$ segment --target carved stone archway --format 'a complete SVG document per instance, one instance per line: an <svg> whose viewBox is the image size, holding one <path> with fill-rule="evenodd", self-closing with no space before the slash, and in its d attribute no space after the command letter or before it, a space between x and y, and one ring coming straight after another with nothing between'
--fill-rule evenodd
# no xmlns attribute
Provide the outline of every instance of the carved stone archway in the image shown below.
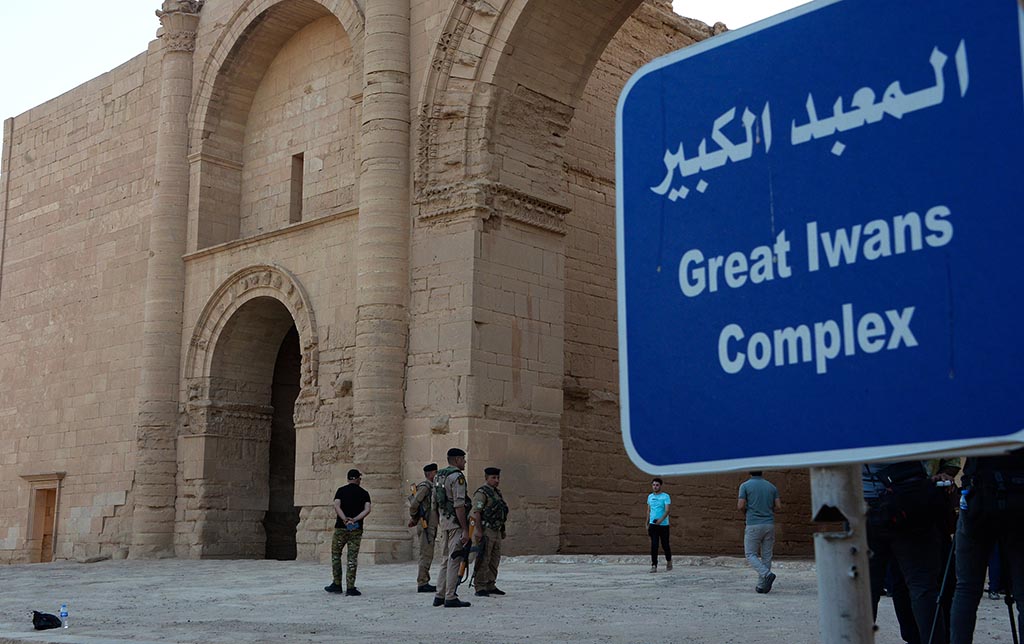
<svg viewBox="0 0 1024 644"><path fill-rule="evenodd" d="M244 161L244 137L253 101L264 75L286 43L302 29L325 17L334 17L351 47L352 63L334 72L357 79L362 75L364 16L355 0L246 0L238 5L213 43L198 76L197 92L189 111L189 154L191 195L187 246L190 251L206 248L242 237L241 219ZM356 103L359 96L348 96Z"/></svg>
<svg viewBox="0 0 1024 644"><path fill-rule="evenodd" d="M199 317L189 344L185 366L185 398L183 423L179 437L177 555L190 558L225 557L263 557L265 539L262 523L268 502L267 477L273 409L270 405L270 383L280 342L293 325L298 335L301 358L300 392L295 403L294 420L296 431L311 426L320 402L318 393L319 339L315 317L307 294L295 276L278 265L260 264L237 271L215 290Z"/></svg>
<svg viewBox="0 0 1024 644"><path fill-rule="evenodd" d="M415 177L416 200L420 205L420 222L498 215L547 232L565 233L564 219L569 209L564 197L562 148L574 111L593 68L609 41L643 0L461 0L454 3L433 50L431 65L420 99ZM552 34L573 35L555 38Z"/></svg>
<svg viewBox="0 0 1024 644"><path fill-rule="evenodd" d="M279 300L291 314L299 334L302 351L302 390L317 388L319 357L319 339L315 317L308 295L297 278L286 269L275 264L259 264L239 270L222 283L212 294L197 321L190 341L185 363L185 374L189 401L209 392L202 390L202 381L210 375L214 347L226 323L246 302L259 297L269 297Z"/></svg>

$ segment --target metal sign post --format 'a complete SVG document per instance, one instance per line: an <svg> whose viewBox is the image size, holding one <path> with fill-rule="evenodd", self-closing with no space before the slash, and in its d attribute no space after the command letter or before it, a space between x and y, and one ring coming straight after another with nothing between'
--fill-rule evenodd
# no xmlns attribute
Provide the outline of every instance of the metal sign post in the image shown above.
<svg viewBox="0 0 1024 644"><path fill-rule="evenodd" d="M837 532L818 532L814 534L815 557L818 581L820 633L824 644L843 643L868 644L873 642L873 619L869 584L868 563L864 502L860 493L860 474L857 465L840 465L828 467L811 467L812 505L815 523L844 521L844 529Z"/></svg>
<svg viewBox="0 0 1024 644"><path fill-rule="evenodd" d="M819 0L754 25L707 40L648 64L630 79L620 97L617 116L617 236L621 421L625 448L636 465L648 473L668 475L791 467L816 467L953 454L990 453L1024 445L1019 383L1024 381L1024 280L1020 279L1024 221L1018 214L1024 195L1019 156L1024 147L1024 9L1014 0L969 3L965 0ZM863 617L864 553L859 479L828 469L816 470L814 496L832 499L849 522L851 536L818 538L819 570L841 575L856 564L860 581L821 588ZM822 614L841 604L830 598Z"/></svg>

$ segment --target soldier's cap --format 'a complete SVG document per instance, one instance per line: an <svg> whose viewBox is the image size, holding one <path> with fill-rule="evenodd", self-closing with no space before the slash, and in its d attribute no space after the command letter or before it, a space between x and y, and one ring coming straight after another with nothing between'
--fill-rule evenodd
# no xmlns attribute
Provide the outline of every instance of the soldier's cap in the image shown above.
<svg viewBox="0 0 1024 644"><path fill-rule="evenodd" d="M486 467L484 471L485 476L500 475L501 469L494 467Z"/></svg>
<svg viewBox="0 0 1024 644"><path fill-rule="evenodd" d="M350 469L347 474L347 480L354 480L362 477L361 473L356 469Z"/></svg>
<svg viewBox="0 0 1024 644"><path fill-rule="evenodd" d="M438 470L438 465L435 463L431 463L423 467L423 469L424 473L425 473Z"/></svg>
<svg viewBox="0 0 1024 644"><path fill-rule="evenodd" d="M462 456L466 455L465 451L459 448L450 448L447 453L447 457L450 458Z"/></svg>

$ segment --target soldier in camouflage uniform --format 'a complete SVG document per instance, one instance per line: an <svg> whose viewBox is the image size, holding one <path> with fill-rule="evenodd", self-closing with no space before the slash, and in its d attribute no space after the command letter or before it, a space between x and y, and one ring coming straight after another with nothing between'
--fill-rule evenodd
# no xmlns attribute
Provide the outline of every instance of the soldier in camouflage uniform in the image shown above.
<svg viewBox="0 0 1024 644"><path fill-rule="evenodd" d="M495 586L501 552L501 545L506 533L505 527L508 515L508 508L499 489L500 469L495 467L489 467L484 470L485 484L476 490L472 502L472 506L476 524L480 528L474 536L474 540L484 539L484 549L478 556L476 563L475 582L477 596L505 595L506 593Z"/></svg>
<svg viewBox="0 0 1024 644"><path fill-rule="evenodd" d="M417 581L417 592L436 592L436 587L430 584L430 575L429 571L433 560L435 540L438 522L438 511L436 506L433 502L434 482L438 469L437 463L430 463L423 468L425 479L415 486L415 490L410 500L409 512L410 516L409 527L415 526L420 545L420 551Z"/></svg>
<svg viewBox="0 0 1024 644"><path fill-rule="evenodd" d="M442 563L439 572L437 591L433 602L433 606L458 607L468 607L471 603L462 601L457 597L456 592L459 581L459 561L452 560L451 555L469 543L468 509L470 502L467 492L467 486L463 470L466 460L464 451L458 448L452 448L447 452L448 466L439 471L435 479L435 501L439 514L439 528L438 535L441 540Z"/></svg>

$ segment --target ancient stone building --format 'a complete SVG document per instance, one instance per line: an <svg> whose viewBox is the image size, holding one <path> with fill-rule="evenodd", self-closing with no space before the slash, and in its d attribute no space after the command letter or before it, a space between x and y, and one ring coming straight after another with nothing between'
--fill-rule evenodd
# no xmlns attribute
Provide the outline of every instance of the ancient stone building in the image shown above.
<svg viewBox="0 0 1024 644"><path fill-rule="evenodd" d="M614 113L618 92L634 69L652 58L713 35L714 28L675 15L665 0L169 0L159 10L159 30L146 53L58 98L4 122L0 213L0 562L97 557L328 557L333 493L349 467L359 467L375 505L362 551L377 562L407 558L413 543L405 526L405 497L425 461L441 461L450 445L467 449L471 485L485 465L500 465L513 512L508 552L642 552L641 518L648 477L629 464L618 429L614 236ZM735 552L743 526L733 504L739 475L670 481L678 506L677 550ZM807 552L806 512L793 511L782 526L783 552ZM783 495L804 497L804 477L782 478Z"/></svg>

